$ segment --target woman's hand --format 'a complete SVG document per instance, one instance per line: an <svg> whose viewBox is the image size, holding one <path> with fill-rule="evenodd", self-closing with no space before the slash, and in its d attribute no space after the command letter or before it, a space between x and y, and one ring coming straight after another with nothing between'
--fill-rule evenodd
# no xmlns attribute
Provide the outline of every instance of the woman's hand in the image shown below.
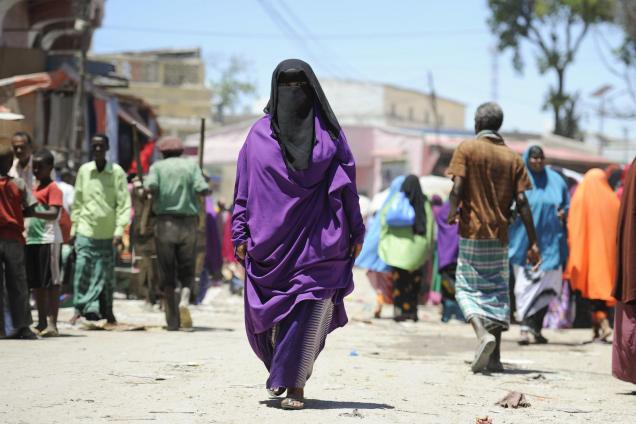
<svg viewBox="0 0 636 424"><path fill-rule="evenodd" d="M536 243L533 243L528 250L527 255L527 259L529 263L533 266L533 271L537 271L542 262L541 257L540 249Z"/></svg>
<svg viewBox="0 0 636 424"><path fill-rule="evenodd" d="M350 250L350 255L354 260L358 257L360 253L362 248L362 244L360 243L353 245Z"/></svg>
<svg viewBox="0 0 636 424"><path fill-rule="evenodd" d="M246 250L247 248L245 243L238 245L236 249L236 254L241 260L245 260L246 252Z"/></svg>

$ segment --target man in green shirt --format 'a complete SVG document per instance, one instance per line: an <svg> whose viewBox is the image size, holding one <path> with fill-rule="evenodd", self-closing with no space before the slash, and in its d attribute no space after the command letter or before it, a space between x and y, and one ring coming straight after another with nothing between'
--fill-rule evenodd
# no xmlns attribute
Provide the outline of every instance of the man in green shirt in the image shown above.
<svg viewBox="0 0 636 424"><path fill-rule="evenodd" d="M153 195L153 212L156 217L155 232L155 239L159 271L160 286L164 294L167 329L174 332L180 328L192 329L192 321L188 307L195 274L195 258L198 218L201 203L200 197L209 194L209 187L201 171L194 161L181 157L184 148L181 140L175 137L165 137L157 143L164 159L153 164L144 182L145 188ZM180 289L177 280L181 285Z"/></svg>
<svg viewBox="0 0 636 424"><path fill-rule="evenodd" d="M130 219L131 202L128 190L126 173L119 165L107 162L106 154L109 149L109 141L107 135L97 134L91 139L91 150L94 160L81 166L76 177L75 194L71 217L72 221L71 240L74 244L76 255L76 265L74 279L74 294L73 301L76 312L72 324L82 315L89 320L107 319L109 323L117 323L112 309L113 303L113 293L115 282L115 248L121 246L124 230Z"/></svg>

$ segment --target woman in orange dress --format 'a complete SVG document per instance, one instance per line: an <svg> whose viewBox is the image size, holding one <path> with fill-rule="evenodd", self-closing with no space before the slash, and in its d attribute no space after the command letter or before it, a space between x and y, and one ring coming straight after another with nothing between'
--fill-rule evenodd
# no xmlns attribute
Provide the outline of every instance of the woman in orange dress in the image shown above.
<svg viewBox="0 0 636 424"><path fill-rule="evenodd" d="M618 218L620 203L616 195L610 186L605 172L600 169L592 169L586 173L583 180L572 197L568 223L570 253L567 269L574 290L579 290L583 297L592 301L594 340L606 340L612 333L608 318L609 307L615 303L612 292L616 274L616 259L617 255L616 242Z"/></svg>

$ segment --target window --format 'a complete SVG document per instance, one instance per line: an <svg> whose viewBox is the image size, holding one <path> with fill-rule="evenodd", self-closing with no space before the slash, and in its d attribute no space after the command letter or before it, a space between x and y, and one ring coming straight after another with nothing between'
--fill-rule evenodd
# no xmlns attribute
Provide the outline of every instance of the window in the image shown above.
<svg viewBox="0 0 636 424"><path fill-rule="evenodd" d="M158 68L157 63L143 61L137 62L131 61L129 62L130 68L130 77L132 81L139 82L158 82Z"/></svg>
<svg viewBox="0 0 636 424"><path fill-rule="evenodd" d="M199 65L193 65L177 63L168 63L164 65L164 84L168 86L180 86L186 84L198 84L199 80Z"/></svg>
<svg viewBox="0 0 636 424"><path fill-rule="evenodd" d="M389 113L391 117L395 117L397 114L396 108L396 104L392 103L390 106L390 111Z"/></svg>

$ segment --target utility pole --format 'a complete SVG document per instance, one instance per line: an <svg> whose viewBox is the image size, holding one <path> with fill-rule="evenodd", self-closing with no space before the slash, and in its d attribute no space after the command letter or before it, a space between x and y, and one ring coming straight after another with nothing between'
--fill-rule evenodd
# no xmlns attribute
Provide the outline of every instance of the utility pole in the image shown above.
<svg viewBox="0 0 636 424"><path fill-rule="evenodd" d="M494 45L491 49L492 58L491 71L492 75L491 76L491 93L492 101L496 102L498 101L499 75L499 65L498 63L499 53L497 45Z"/></svg>
<svg viewBox="0 0 636 424"><path fill-rule="evenodd" d="M605 117L607 116L606 105L606 96L613 88L611 85L607 84L600 87L591 94L591 96L599 99L599 107L598 111L599 121L599 130L598 137L599 141L598 152L601 156L602 155L604 144L603 138L604 132Z"/></svg>
<svg viewBox="0 0 636 424"><path fill-rule="evenodd" d="M90 31L90 23L87 18L88 14L88 7L91 2L85 1L74 2L76 9L76 16L80 16L75 21L75 30L80 33L79 53L77 59L79 79L73 105L73 121L74 129L71 134L71 138L68 143L67 148L67 161L74 161L77 168L82 161L82 157L84 133L84 121L85 85L86 75L85 68L86 56Z"/></svg>
<svg viewBox="0 0 636 424"><path fill-rule="evenodd" d="M434 82L432 71L429 70L428 75L428 80L430 95L432 111L433 111L434 125L435 132L437 141L438 143L440 140L440 119L438 111L438 104L436 95L435 91Z"/></svg>

